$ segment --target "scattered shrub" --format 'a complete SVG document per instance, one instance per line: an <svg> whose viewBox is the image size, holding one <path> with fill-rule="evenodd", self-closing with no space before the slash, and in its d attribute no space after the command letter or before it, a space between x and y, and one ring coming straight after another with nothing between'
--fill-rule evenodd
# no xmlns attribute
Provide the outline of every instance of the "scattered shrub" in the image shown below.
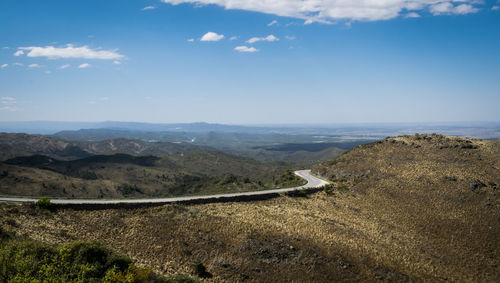
<svg viewBox="0 0 500 283"><path fill-rule="evenodd" d="M10 238L10 234L6 231L3 229L4 228L0 226L0 242L2 241Z"/></svg>
<svg viewBox="0 0 500 283"><path fill-rule="evenodd" d="M304 189L297 190L299 189L291 191L290 191L286 193L287 196L294 197L307 197L307 191Z"/></svg>
<svg viewBox="0 0 500 283"><path fill-rule="evenodd" d="M22 241L12 240L0 245L0 282L118 282L196 282L190 278L183 276L178 276L170 278L165 278L155 275L150 268L143 269L135 266L129 258L116 253L98 242L74 242L63 246L58 249L48 245L30 241ZM0 228L0 239L7 237L5 231Z"/></svg>
<svg viewBox="0 0 500 283"><path fill-rule="evenodd" d="M132 194L138 193L143 194L143 190L141 188L134 184L132 185L128 184L124 184L122 185L117 187L118 192L119 191L125 196ZM102 190L101 193L102 195Z"/></svg>
<svg viewBox="0 0 500 283"><path fill-rule="evenodd" d="M342 184L338 185L337 189L340 190L348 190L349 188L349 186L345 184Z"/></svg>
<svg viewBox="0 0 500 283"><path fill-rule="evenodd" d="M198 277L203 278L211 278L212 276L212 274L207 271L205 266L199 261L198 261L194 264L193 269L194 267L194 272Z"/></svg>
<svg viewBox="0 0 500 283"><path fill-rule="evenodd" d="M335 186L332 184L327 184L323 186L323 190L326 194L330 195L333 194Z"/></svg>
<svg viewBox="0 0 500 283"><path fill-rule="evenodd" d="M16 221L14 219L10 218L9 218L5 220L5 223L13 227L17 227L18 226Z"/></svg>
<svg viewBox="0 0 500 283"><path fill-rule="evenodd" d="M41 209L48 210L52 208L52 204L49 198L45 197L41 197L36 203L36 206Z"/></svg>

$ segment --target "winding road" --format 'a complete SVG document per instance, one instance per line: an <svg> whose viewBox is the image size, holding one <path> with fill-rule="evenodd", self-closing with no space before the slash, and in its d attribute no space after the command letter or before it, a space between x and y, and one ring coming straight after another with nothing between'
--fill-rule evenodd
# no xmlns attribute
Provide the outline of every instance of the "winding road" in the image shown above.
<svg viewBox="0 0 500 283"><path fill-rule="evenodd" d="M258 191L234 193L199 196L189 196L165 198L130 199L51 199L51 202L55 204L126 204L149 203L171 203L198 200L203 200L223 198L227 198L245 196L253 196L287 192L302 189L308 189L320 187L329 183L312 175L311 174L311 170L300 170L295 172L296 175L308 181L307 184L299 187L276 189ZM35 202L40 198L30 197L0 197L0 202Z"/></svg>

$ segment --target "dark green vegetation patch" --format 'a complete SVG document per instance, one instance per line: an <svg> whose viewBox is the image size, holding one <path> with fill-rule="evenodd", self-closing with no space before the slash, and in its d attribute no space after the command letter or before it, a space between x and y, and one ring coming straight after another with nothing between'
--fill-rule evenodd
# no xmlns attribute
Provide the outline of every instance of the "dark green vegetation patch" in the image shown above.
<svg viewBox="0 0 500 283"><path fill-rule="evenodd" d="M196 282L188 277L163 278L153 273L149 268L143 269L134 265L130 258L117 253L97 242L86 242L78 241L66 244L58 248L32 241L9 240L2 228L0 234L2 240L0 251L0 282L7 282Z"/></svg>

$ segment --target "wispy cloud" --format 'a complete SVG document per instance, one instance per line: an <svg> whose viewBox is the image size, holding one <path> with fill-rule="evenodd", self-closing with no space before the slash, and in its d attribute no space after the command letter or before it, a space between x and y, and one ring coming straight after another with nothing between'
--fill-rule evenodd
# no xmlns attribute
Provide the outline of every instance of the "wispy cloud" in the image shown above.
<svg viewBox="0 0 500 283"><path fill-rule="evenodd" d="M13 64L13 65L18 66L24 66L24 64L22 63L16 62L14 63Z"/></svg>
<svg viewBox="0 0 500 283"><path fill-rule="evenodd" d="M103 102L106 102L110 100L110 98L108 97L102 97L98 98L94 100L89 101L88 103L91 104L95 104Z"/></svg>
<svg viewBox="0 0 500 283"><path fill-rule="evenodd" d="M246 41L247 43L252 44L260 41L264 41L271 42L278 41L279 39L273 35L269 35L266 37L253 37Z"/></svg>
<svg viewBox="0 0 500 283"><path fill-rule="evenodd" d="M13 55L18 56L23 55L25 51L29 51L25 56L32 57L46 57L50 59L73 58L93 59L114 60L123 58L124 56L120 54L115 50L98 50L92 49L87 46L75 47L69 43L66 47L56 47L52 46L38 47L19 47L17 52Z"/></svg>
<svg viewBox="0 0 500 283"><path fill-rule="evenodd" d="M434 15L438 15L455 14L462 15L466 14L475 13L478 11L478 8L468 4L461 4L456 6L450 2L441 2L430 7L430 13Z"/></svg>
<svg viewBox="0 0 500 283"><path fill-rule="evenodd" d="M5 64L0 65L0 68L4 68L8 67L8 64L5 63Z"/></svg>
<svg viewBox="0 0 500 283"><path fill-rule="evenodd" d="M88 63L84 63L82 64L81 64L77 67L80 69L88 68L92 66Z"/></svg>
<svg viewBox="0 0 500 283"><path fill-rule="evenodd" d="M152 6L147 6L141 9L142 11L153 10L157 8L158 7Z"/></svg>
<svg viewBox="0 0 500 283"><path fill-rule="evenodd" d="M195 41L194 38L191 38L187 39L187 42L194 42Z"/></svg>
<svg viewBox="0 0 500 283"><path fill-rule="evenodd" d="M7 111L17 111L18 109L16 106L17 102L16 98L10 97L1 97L0 100L0 110Z"/></svg>
<svg viewBox="0 0 500 283"><path fill-rule="evenodd" d="M114 63L112 64L117 65L121 65L121 62L116 60L112 62Z"/></svg>
<svg viewBox="0 0 500 283"><path fill-rule="evenodd" d="M200 40L201 41L219 41L223 39L224 37L224 35L215 33L216 32L206 32L208 33L204 34Z"/></svg>
<svg viewBox="0 0 500 283"><path fill-rule="evenodd" d="M224 7L226 9L244 10L258 12L280 16L296 18L305 20L304 24L309 24L315 22L331 23L339 20L358 21L373 21L393 19L407 14L412 12L425 11L430 11L433 15L444 14L463 14L474 13L478 11L478 7L484 5L484 1L478 0L368 0L362 1L318 0L232 0L161 0L162 2L174 5L185 3L193 4L198 6L212 4ZM433 7L441 4L451 5L451 12L441 13L436 14Z"/></svg>
<svg viewBox="0 0 500 283"><path fill-rule="evenodd" d="M233 49L239 52L247 53L251 53L258 52L259 50L253 47L243 46L238 46Z"/></svg>
<svg viewBox="0 0 500 283"><path fill-rule="evenodd" d="M16 102L16 98L10 97L1 97L0 100L1 103L4 104L15 104Z"/></svg>
<svg viewBox="0 0 500 283"><path fill-rule="evenodd" d="M38 68L42 67L38 64L34 64L36 63L32 64L29 64L28 67L31 68Z"/></svg>
<svg viewBox="0 0 500 283"><path fill-rule="evenodd" d="M272 26L278 23L278 21L276 20L275 20L271 21L271 22L266 25L268 26Z"/></svg>
<svg viewBox="0 0 500 283"><path fill-rule="evenodd" d="M290 40L294 40L297 38L294 36L285 35L285 39Z"/></svg>
<svg viewBox="0 0 500 283"><path fill-rule="evenodd" d="M65 69L69 68L72 66L68 64L63 64L65 65L61 65L58 69L62 70Z"/></svg>
<svg viewBox="0 0 500 283"><path fill-rule="evenodd" d="M236 36L233 36L228 39L231 41L236 40L240 37Z"/></svg>
<svg viewBox="0 0 500 283"><path fill-rule="evenodd" d="M490 9L494 11L500 10L500 6L496 5L495 5Z"/></svg>

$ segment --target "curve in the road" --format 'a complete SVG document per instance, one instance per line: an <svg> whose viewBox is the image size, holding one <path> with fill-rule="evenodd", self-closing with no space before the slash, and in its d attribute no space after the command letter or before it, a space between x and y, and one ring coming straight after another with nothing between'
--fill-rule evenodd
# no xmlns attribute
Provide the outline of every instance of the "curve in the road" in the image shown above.
<svg viewBox="0 0 500 283"><path fill-rule="evenodd" d="M150 203L170 203L191 201L200 200L206 200L222 198L228 198L250 196L254 196L288 192L300 189L308 189L320 187L329 183L312 175L311 174L311 170L300 170L295 172L296 175L306 180L307 184L298 187L277 189L259 191L235 193L221 194L198 196L186 196L182 197L160 198L134 199L51 199L51 202L55 204L127 204ZM25 198L17 197L0 197L0 201L9 202L35 202L40 198L30 197Z"/></svg>

